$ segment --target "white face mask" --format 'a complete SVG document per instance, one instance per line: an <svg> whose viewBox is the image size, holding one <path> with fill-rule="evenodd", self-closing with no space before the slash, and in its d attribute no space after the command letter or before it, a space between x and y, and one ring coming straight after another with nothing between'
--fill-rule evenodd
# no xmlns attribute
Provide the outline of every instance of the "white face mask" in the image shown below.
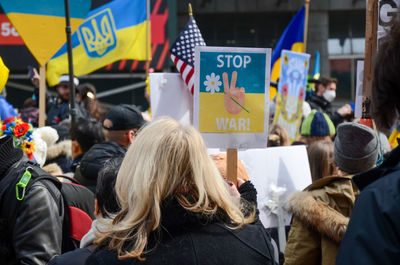
<svg viewBox="0 0 400 265"><path fill-rule="evenodd" d="M323 98L327 100L328 102L332 102L335 99L336 95L336 91L332 90L326 90L323 94Z"/></svg>

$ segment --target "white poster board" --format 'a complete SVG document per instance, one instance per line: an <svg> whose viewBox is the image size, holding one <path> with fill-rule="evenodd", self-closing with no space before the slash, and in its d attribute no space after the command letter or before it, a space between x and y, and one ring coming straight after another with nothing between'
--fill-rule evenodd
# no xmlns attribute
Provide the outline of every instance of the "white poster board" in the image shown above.
<svg viewBox="0 0 400 265"><path fill-rule="evenodd" d="M269 111L268 105L269 99L271 49L255 48L239 48L196 46L195 51L195 80L194 103L194 125L200 132L209 148L232 148L241 149L266 147L267 142Z"/></svg>
<svg viewBox="0 0 400 265"><path fill-rule="evenodd" d="M363 87L364 67L364 61L360 60L361 61L357 61L357 67L356 84L356 88L355 107L354 116L357 118L361 118L362 116L362 111L363 91Z"/></svg>
<svg viewBox="0 0 400 265"><path fill-rule="evenodd" d="M186 85L183 81L179 73L150 73L149 77L150 79L150 91L151 109L152 117L155 119L161 116L168 116L178 121L184 125L192 125L193 107L193 98Z"/></svg>
<svg viewBox="0 0 400 265"><path fill-rule="evenodd" d="M311 184L311 176L306 148L305 146L287 146L283 147L275 147L264 149L251 149L238 152L238 157L244 164L251 181L257 189L257 194L258 208L260 212L260 218L263 224L267 228L278 226L277 216L270 211L274 204L273 193L278 188L284 188L285 190L281 198L283 204L286 199L292 192L302 190ZM286 225L290 225L291 216L288 212L284 211ZM210 154L220 153L219 149L209 149Z"/></svg>
<svg viewBox="0 0 400 265"><path fill-rule="evenodd" d="M393 17L394 19L399 12L400 2L400 0L379 0L378 9L378 21L377 38L378 50L379 48L379 40L385 36L386 34L386 30L388 30Z"/></svg>

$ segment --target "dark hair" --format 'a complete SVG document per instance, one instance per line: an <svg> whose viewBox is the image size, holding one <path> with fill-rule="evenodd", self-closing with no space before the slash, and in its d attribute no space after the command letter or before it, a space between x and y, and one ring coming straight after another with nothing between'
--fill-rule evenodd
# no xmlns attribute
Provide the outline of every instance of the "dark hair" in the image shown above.
<svg viewBox="0 0 400 265"><path fill-rule="evenodd" d="M383 39L380 40L380 44L374 66L374 73L372 89L372 99L371 110L372 117L375 121L378 128L382 130L388 130L395 121L396 117L397 117L396 112L400 113L400 76L399 72L400 66L400 19L393 19L392 28Z"/></svg>
<svg viewBox="0 0 400 265"><path fill-rule="evenodd" d="M94 119L102 120L104 113L96 97L94 98L89 97L88 94L91 93L94 97L96 94L96 89L93 84L87 83L83 83L77 87L78 92L81 97L81 100L83 104L85 109L87 110L91 117L96 118Z"/></svg>
<svg viewBox="0 0 400 265"><path fill-rule="evenodd" d="M325 87L326 87L331 83L333 83L337 84L338 80L336 78L326 77L321 77L319 81L320 81L320 85L321 84Z"/></svg>
<svg viewBox="0 0 400 265"><path fill-rule="evenodd" d="M102 124L98 121L94 119L89 120L85 118L80 117L76 122L74 128L71 128L71 139L76 140L79 144L83 152L87 151L95 144L103 142L105 139L102 127Z"/></svg>
<svg viewBox="0 0 400 265"><path fill-rule="evenodd" d="M123 160L122 156L111 159L108 161L100 171L97 182L96 189L95 197L96 197L99 209L103 217L110 218L109 214L115 214L119 212L120 208L116 195L115 188L115 184L119 170Z"/></svg>

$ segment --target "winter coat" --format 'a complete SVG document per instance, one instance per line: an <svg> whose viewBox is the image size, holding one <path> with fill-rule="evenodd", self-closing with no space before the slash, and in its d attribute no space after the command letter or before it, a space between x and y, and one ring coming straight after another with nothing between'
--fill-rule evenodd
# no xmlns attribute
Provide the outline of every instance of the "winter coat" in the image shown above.
<svg viewBox="0 0 400 265"><path fill-rule="evenodd" d="M108 141L96 144L91 147L85 154L82 158L80 164L76 169L75 173L75 177L79 182L81 184L85 186L94 192L96 186L98 174L108 160L117 157L122 157L125 155L127 148L116 143L112 141Z"/></svg>
<svg viewBox="0 0 400 265"><path fill-rule="evenodd" d="M61 168L63 173L71 172L70 171L70 170L72 162L72 141L70 140L63 140L61 141L56 143L52 145L47 148L46 161L45 165L49 165L50 164L55 163Z"/></svg>
<svg viewBox="0 0 400 265"><path fill-rule="evenodd" d="M78 265L84 265L87 259L92 253L96 247L93 242L95 239L95 231L99 229L100 224L97 220L93 220L91 228L88 232L82 239L80 243L80 248L79 248L56 257L50 261L48 265L67 265L71 264Z"/></svg>
<svg viewBox="0 0 400 265"><path fill-rule="evenodd" d="M330 102L326 100L322 97L318 96L314 93L307 99L307 101L312 109L315 109L321 112L323 112L327 114L332 121L335 126L335 128L336 126L344 121L344 118L340 116L338 112L332 110L332 107Z"/></svg>
<svg viewBox="0 0 400 265"><path fill-rule="evenodd" d="M174 199L162 205L162 215L160 228L156 232L152 232L149 236L147 248L148 253L142 255L146 260L141 263L138 259L118 260L117 252L108 250L107 246L103 247L88 258L86 265L105 264L111 265L118 264L217 264L273 264L273 249L270 242L270 238L259 220L253 224L248 224L238 229L230 229L226 227L226 224L219 219L208 220L198 214L194 214L186 210Z"/></svg>
<svg viewBox="0 0 400 265"><path fill-rule="evenodd" d="M350 220L349 225L339 250L337 261L337 265L356 264L361 264L365 265L376 264L394 265L400 263L400 146L392 151L387 159L378 167L361 174L355 176L353 180L361 192L356 201Z"/></svg>
<svg viewBox="0 0 400 265"><path fill-rule="evenodd" d="M0 224L1 235L0 238L7 238L9 243L11 243L11 258L7 261L3 255L5 250L1 247L0 260L0 264L47 264L50 259L55 256L60 254L62 249L62 233L64 210L62 196L59 189L55 186L53 182L48 180L38 180L27 190L23 199L21 202L17 202L15 186L15 178L21 178L26 169L25 165L17 162L11 168L9 172L0 176L0 188L8 188L0 200L0 216L7 219L10 223L8 225ZM6 198L13 198L15 201L7 201ZM9 220L14 216L14 222ZM17 203L21 204L17 207Z"/></svg>
<svg viewBox="0 0 400 265"><path fill-rule="evenodd" d="M320 179L311 184L304 192L297 192L290 196L288 203L288 207L293 213L293 217L285 252L285 265L311 265L316 264L328 265L335 264L336 257L339 246L345 232L355 199L358 193L357 189L352 185L351 176L346 176L342 177L328 177Z"/></svg>

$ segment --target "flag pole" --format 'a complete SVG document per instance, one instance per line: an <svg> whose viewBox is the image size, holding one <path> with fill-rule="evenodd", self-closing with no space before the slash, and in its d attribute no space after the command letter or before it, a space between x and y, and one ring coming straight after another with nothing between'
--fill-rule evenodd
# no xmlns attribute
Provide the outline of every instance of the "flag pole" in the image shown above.
<svg viewBox="0 0 400 265"><path fill-rule="evenodd" d="M146 0L146 18L147 22L146 31L146 63L145 67L146 73L146 77L148 77L149 73L150 63L151 59L150 58L151 37L151 33L150 22L151 24L150 17L150 0Z"/></svg>
<svg viewBox="0 0 400 265"><path fill-rule="evenodd" d="M67 48L68 57L69 75L70 100L70 106L71 124L71 128L75 127L76 116L75 97L74 75L73 68L73 60L72 49L71 34L70 15L69 0L64 0L65 6L65 10L66 26Z"/></svg>
<svg viewBox="0 0 400 265"><path fill-rule="evenodd" d="M193 16L193 12L191 3L189 3L188 6L188 14L191 18Z"/></svg>
<svg viewBox="0 0 400 265"><path fill-rule="evenodd" d="M40 66L39 71L39 127L41 127L45 126L46 110L46 72L44 64L43 66Z"/></svg>
<svg viewBox="0 0 400 265"><path fill-rule="evenodd" d="M304 30L304 34L303 38L304 42L304 52L305 54L307 50L307 46L308 28L309 10L309 8L310 0L305 0L305 17Z"/></svg>

